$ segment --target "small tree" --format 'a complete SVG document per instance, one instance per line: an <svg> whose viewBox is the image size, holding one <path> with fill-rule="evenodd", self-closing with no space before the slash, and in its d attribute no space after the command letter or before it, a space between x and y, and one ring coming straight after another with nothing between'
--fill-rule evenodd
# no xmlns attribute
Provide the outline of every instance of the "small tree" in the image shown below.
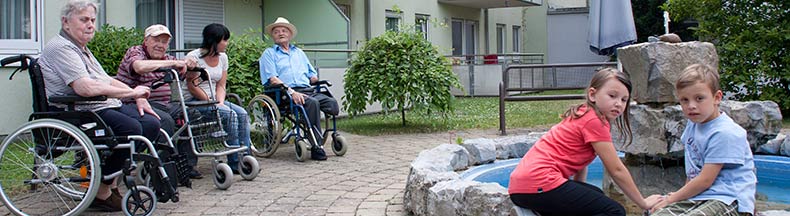
<svg viewBox="0 0 790 216"><path fill-rule="evenodd" d="M722 0L710 1L688 0L673 0L664 6L675 20L681 20L687 18L693 18L699 21L699 26L696 32L701 40L709 41L715 44L720 58L720 67L721 83L724 90L734 94L735 99L744 100L771 100L776 102L787 116L790 110L790 55L788 48L790 44L790 16L787 12L790 8L790 2L783 0L755 1L747 0Z"/></svg>
<svg viewBox="0 0 790 216"><path fill-rule="evenodd" d="M251 64L257 62L264 50L272 45L261 39L262 29L248 29L242 34L234 34L230 37L226 51L229 61L228 78L227 76L228 86L228 92L237 93L243 100L248 101L256 95L263 93L264 88L261 83L260 76L259 67ZM238 105L245 106L243 104Z"/></svg>
<svg viewBox="0 0 790 216"><path fill-rule="evenodd" d="M453 97L450 91L451 87L461 88L460 82L449 66L449 61L438 52L438 48L423 38L421 34L411 30L401 32L387 31L382 35L372 39L365 44L354 57L344 77L345 87L345 93L343 107L352 116L361 113L366 109L366 105L380 102L384 110L388 111L394 108L401 112L402 126L406 125L405 109L410 107L417 110L438 111L445 113L453 110L452 105Z"/></svg>
<svg viewBox="0 0 790 216"><path fill-rule="evenodd" d="M142 44L144 36L143 31L135 28L118 27L107 24L105 24L96 32L94 37L87 45L106 72L112 76L116 74L121 61L122 61L128 48Z"/></svg>

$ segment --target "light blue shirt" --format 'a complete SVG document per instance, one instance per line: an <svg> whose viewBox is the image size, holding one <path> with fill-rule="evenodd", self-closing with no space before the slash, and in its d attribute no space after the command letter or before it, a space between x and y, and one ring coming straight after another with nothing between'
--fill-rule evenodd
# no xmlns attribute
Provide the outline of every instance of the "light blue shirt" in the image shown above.
<svg viewBox="0 0 790 216"><path fill-rule="evenodd" d="M691 179L697 177L700 173L704 164L709 163L719 163L724 165L712 185L706 190L689 200L718 200L730 205L736 199L739 212L753 213L757 181L755 171L754 159L747 138L747 132L723 112L719 117L703 124L697 124L689 120L681 138L685 146L685 166L687 178Z"/></svg>
<svg viewBox="0 0 790 216"><path fill-rule="evenodd" d="M317 74L314 68L310 63L306 55L302 50L291 44L289 44L289 51L287 52L283 51L279 45L275 45L265 50L259 60L261 81L264 86L268 85L270 77L278 77L283 83L289 87L310 87L310 78L317 75Z"/></svg>

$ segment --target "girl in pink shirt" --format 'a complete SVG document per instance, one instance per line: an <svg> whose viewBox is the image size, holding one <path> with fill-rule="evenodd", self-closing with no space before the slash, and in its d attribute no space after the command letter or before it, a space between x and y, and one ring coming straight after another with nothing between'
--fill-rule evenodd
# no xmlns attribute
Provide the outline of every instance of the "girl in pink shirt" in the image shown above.
<svg viewBox="0 0 790 216"><path fill-rule="evenodd" d="M596 155L600 157L607 172L627 196L641 208L647 210L660 200L660 196L656 195L646 198L642 197L628 171L619 158L612 142L610 131L611 127L610 122L614 122L630 145L631 137L630 125L628 121L628 105L630 101L631 84L627 75L613 68L605 68L595 73L586 91L586 102L572 107L563 114L563 121L553 127L543 136L536 143L521 160L511 175L508 190L513 204L536 211L543 215L626 215L624 207L615 201L605 196L600 188L586 183L587 167L594 159Z"/></svg>

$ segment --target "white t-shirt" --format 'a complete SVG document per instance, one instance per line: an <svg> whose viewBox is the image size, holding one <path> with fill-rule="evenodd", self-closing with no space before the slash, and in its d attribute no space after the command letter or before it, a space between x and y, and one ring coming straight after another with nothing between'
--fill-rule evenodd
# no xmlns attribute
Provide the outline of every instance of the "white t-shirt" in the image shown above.
<svg viewBox="0 0 790 216"><path fill-rule="evenodd" d="M219 55L220 60L218 64L213 67L209 66L203 58L200 58L201 53L201 49L197 49L189 52L186 56L191 56L196 58L199 67L205 68L209 75L211 84L211 86L215 88L210 90L208 81L200 82L199 86L210 98L214 98L214 95L216 91L216 85L218 81L222 78L223 72L228 70L228 57L224 52ZM192 85L192 82L187 81L183 88L184 99L187 101L191 100L194 98L187 88L187 85Z"/></svg>

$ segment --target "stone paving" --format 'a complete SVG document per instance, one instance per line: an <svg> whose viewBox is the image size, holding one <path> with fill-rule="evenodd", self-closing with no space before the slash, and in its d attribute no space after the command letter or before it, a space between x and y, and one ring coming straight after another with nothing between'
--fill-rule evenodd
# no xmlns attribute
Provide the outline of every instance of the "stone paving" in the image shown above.
<svg viewBox="0 0 790 216"><path fill-rule="evenodd" d="M329 215L333 216L354 215L364 216L371 215L408 215L402 205L403 194L410 164L420 151L445 143L455 142L457 136L467 139L484 137L489 138L499 137L497 130L476 130L425 134L415 134L372 136L362 136L343 133L350 144L350 149L344 157L336 157L328 150L329 159L325 161L315 161L297 162L295 156L292 144L282 145L271 158L259 158L262 170L259 176L253 181L244 181L238 176L234 177L235 183L227 190L223 191L215 188L211 178L210 158L200 158L199 169L206 178L194 180L192 189L180 187L180 203L158 203L156 215ZM111 214L96 212L86 212L86 215L118 215L118 212ZM7 214L7 209L1 208L0 215ZM516 135L519 131L508 131Z"/></svg>

